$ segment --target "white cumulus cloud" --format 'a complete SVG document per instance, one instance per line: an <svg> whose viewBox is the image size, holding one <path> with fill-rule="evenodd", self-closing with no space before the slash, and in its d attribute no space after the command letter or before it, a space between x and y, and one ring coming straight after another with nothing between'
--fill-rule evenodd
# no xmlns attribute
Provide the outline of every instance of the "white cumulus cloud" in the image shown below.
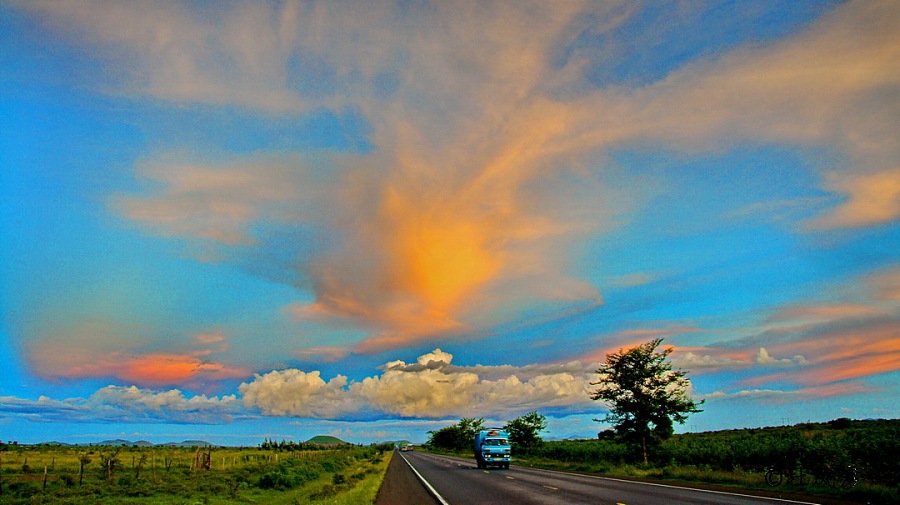
<svg viewBox="0 0 900 505"><path fill-rule="evenodd" d="M321 377L319 371L305 372L294 369L272 371L263 375L257 374L251 383L244 383L239 386L239 391L242 396L244 405L249 408L258 407L264 414L277 416L318 417L328 418L350 410L349 404L350 399L345 388L348 379L340 374L326 383Z"/></svg>
<svg viewBox="0 0 900 505"><path fill-rule="evenodd" d="M181 423L190 424L221 424L231 422L234 418L245 414L236 396L208 397L204 395L187 396L180 390L155 391L131 386L127 387L110 385L100 389L87 398L72 398L59 401L42 395L36 400L13 397L0 397L0 415L41 422L91 423L102 422Z"/></svg>
<svg viewBox="0 0 900 505"><path fill-rule="evenodd" d="M515 415L539 408L578 410L593 407L588 395L590 376L582 366L544 367L533 365L522 367L507 366L501 367L505 374L499 376L496 368L451 366L452 355L439 349L421 356L412 364L397 360L383 365L383 374L348 383L347 378L340 375L326 383L318 371L308 372L292 369L271 372L239 386L244 405L249 408L259 408L265 415L330 418L338 414L376 415L380 413L397 416L430 418L464 416L486 417ZM483 372L491 373L491 378L485 378Z"/></svg>
<svg viewBox="0 0 900 505"><path fill-rule="evenodd" d="M764 347L760 347L755 359L756 364L771 366L787 366L804 365L809 363L803 355L797 355L792 358L776 358L770 355L768 351Z"/></svg>

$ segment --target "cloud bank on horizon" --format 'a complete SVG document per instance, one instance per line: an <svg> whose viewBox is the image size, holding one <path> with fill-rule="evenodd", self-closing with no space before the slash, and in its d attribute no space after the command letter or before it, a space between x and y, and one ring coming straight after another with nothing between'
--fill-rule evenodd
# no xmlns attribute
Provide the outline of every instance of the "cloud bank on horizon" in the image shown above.
<svg viewBox="0 0 900 505"><path fill-rule="evenodd" d="M774 401L796 404L799 418L900 415L878 399L897 389L900 366L900 136L899 5L891 1L734 5L643 4L634 2L239 2L220 5L185 2L138 4L84 0L3 4L4 195L2 226L12 245L2 258L4 352L23 365L4 379L2 417L123 423L130 408L149 423L228 423L260 416L344 420L510 416L538 409L562 417L595 411L586 391L605 352L665 336L677 365L692 371L696 395L708 398L709 426L756 422L751 405ZM721 415L739 401L748 406L745 418ZM45 385L70 399L55 399L33 389Z"/></svg>

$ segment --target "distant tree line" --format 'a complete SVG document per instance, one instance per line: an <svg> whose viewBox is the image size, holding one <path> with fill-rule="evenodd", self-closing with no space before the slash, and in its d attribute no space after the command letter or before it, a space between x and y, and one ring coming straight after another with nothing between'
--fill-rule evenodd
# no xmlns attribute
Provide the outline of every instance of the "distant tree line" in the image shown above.
<svg viewBox="0 0 900 505"><path fill-rule="evenodd" d="M322 450L335 449L334 445L311 442L298 442L282 440L278 441L272 439L266 438L258 447L263 450L269 450L279 452L294 452L316 450Z"/></svg>
<svg viewBox="0 0 900 505"><path fill-rule="evenodd" d="M428 444L436 448L451 451L466 451L471 449L475 434L485 428L485 419L463 418L457 423L437 430L429 431L429 437ZM510 442L515 450L526 450L540 445L543 441L540 436L540 432L546 429L547 425L545 416L534 411L507 422L501 429L509 433Z"/></svg>

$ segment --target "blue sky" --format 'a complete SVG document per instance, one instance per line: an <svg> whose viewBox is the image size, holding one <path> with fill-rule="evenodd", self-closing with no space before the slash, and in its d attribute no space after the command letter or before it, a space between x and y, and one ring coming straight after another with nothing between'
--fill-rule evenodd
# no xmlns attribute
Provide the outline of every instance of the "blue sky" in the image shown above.
<svg viewBox="0 0 900 505"><path fill-rule="evenodd" d="M672 363L690 373L693 397L707 401L681 430L712 430L837 418L898 418L900 409L886 400L900 393L900 69L900 10L895 2L346 2L115 3L84 1L0 3L0 403L0 438L25 442L123 438L162 441L202 438L218 443L255 445L265 437L301 440L328 433L356 442L427 438L427 431L471 416L502 422L535 409L549 418L549 436L594 435L605 407L588 399L595 370L607 353L658 338L673 349Z"/></svg>

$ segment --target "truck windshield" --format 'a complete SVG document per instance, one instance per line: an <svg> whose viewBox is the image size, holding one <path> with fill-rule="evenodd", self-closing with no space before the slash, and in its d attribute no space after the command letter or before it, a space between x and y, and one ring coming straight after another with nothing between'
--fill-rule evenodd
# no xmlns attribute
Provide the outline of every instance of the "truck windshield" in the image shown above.
<svg viewBox="0 0 900 505"><path fill-rule="evenodd" d="M484 444L485 445L496 446L503 446L508 445L507 440L505 439L495 438L491 438L493 439L487 439Z"/></svg>

